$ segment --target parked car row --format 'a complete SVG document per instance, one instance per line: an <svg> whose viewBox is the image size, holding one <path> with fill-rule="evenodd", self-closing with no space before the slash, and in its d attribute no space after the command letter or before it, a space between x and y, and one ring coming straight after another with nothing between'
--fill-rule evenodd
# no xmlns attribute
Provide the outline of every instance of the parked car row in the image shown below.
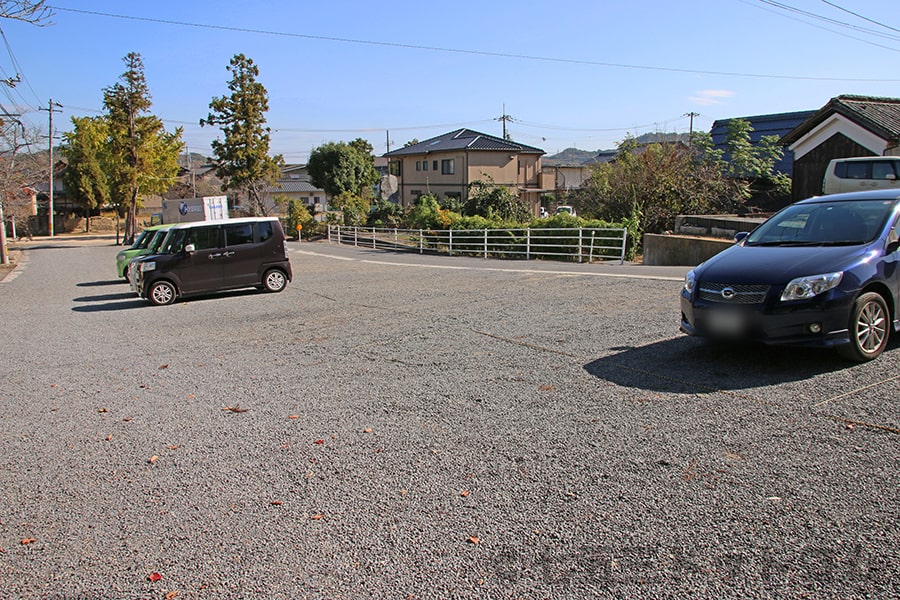
<svg viewBox="0 0 900 600"><path fill-rule="evenodd" d="M847 359L860 362L877 358L885 349L892 333L900 330L900 190L877 190L814 197L788 206L749 233L737 233L735 244L688 272L681 293L681 330L688 334L720 340L754 341L769 344L831 347Z"/></svg>
<svg viewBox="0 0 900 600"><path fill-rule="evenodd" d="M128 282L136 294L156 305L172 304L178 297L251 287L270 292L281 292L293 277L283 229L277 217L262 218L243 218L194 222L160 226L144 231L132 247L119 253L117 257L117 271L121 261L128 264L120 273ZM153 236L144 246L145 234Z"/></svg>

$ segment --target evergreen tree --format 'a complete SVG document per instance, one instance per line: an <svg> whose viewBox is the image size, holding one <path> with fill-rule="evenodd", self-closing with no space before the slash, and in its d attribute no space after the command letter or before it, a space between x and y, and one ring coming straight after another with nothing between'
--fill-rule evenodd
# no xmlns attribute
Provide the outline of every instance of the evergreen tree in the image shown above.
<svg viewBox="0 0 900 600"><path fill-rule="evenodd" d="M252 212L257 215L266 215L268 211L262 195L264 188L276 182L280 174L280 167L284 162L281 155L269 157L270 129L265 126L265 114L268 109L268 96L265 87L256 80L260 72L253 61L242 54L235 54L227 68L233 78L227 83L231 95L213 98L209 106L211 110L207 118L200 121L201 126L210 125L220 125L224 135L224 140L215 139L212 143L217 175L224 180L223 191L232 190L246 193Z"/></svg>
<svg viewBox="0 0 900 600"><path fill-rule="evenodd" d="M85 207L87 216L86 223L86 231L90 231L90 211L109 201L109 187L104 163L109 163L109 156L104 156L108 135L108 129L106 119L102 117L72 117L74 130L63 134L65 145L62 150L68 164L63 177L67 194L76 202Z"/></svg>
<svg viewBox="0 0 900 600"><path fill-rule="evenodd" d="M373 148L369 142L360 138L349 143L341 142L330 142L316 148L311 153L307 167L312 183L333 197L350 194L366 199L372 197L372 185L379 180L379 175L374 166Z"/></svg>
<svg viewBox="0 0 900 600"><path fill-rule="evenodd" d="M104 90L104 105L108 112L106 116L109 135L108 141L109 159L107 171L112 201L120 210L124 200L126 212L124 239L125 244L132 243L136 232L136 214L141 205L141 195L163 193L172 183L177 173L177 157L182 145L180 128L171 134L167 134L160 119L147 113L151 105L150 93L144 76L144 67L140 54L131 52L124 59L127 69L120 77L120 82Z"/></svg>

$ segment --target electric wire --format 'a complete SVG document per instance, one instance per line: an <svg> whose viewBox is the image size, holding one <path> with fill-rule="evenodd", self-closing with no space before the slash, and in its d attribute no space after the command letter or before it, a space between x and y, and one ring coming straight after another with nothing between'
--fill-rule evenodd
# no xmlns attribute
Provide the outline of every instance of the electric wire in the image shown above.
<svg viewBox="0 0 900 600"><path fill-rule="evenodd" d="M860 82L900 82L896 79L825 77L798 75L783 75L759 73L748 73L632 64L512 53L390 42L308 34L199 23L149 17L142 17L63 7L49 6L54 10L79 14L187 27L322 41L438 52L447 53L579 65L699 75L709 75L746 78L801 81Z"/></svg>

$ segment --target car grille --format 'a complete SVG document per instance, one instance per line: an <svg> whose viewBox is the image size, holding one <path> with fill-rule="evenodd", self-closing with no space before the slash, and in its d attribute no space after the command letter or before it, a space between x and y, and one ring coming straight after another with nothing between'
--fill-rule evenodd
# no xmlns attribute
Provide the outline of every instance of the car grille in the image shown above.
<svg viewBox="0 0 900 600"><path fill-rule="evenodd" d="M707 283L705 282L700 284L698 294L700 299L710 302L724 303L729 304L762 304L770 288L770 285L721 284L722 283Z"/></svg>

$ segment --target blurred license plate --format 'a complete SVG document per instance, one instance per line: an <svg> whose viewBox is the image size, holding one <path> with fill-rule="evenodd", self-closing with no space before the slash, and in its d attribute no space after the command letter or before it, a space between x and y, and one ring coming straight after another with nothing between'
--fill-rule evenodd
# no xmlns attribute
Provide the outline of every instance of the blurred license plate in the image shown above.
<svg viewBox="0 0 900 600"><path fill-rule="evenodd" d="M743 314L737 311L725 310L712 310L707 314L706 323L709 332L716 335L729 336L736 336L741 334L745 330L746 324L746 320Z"/></svg>

